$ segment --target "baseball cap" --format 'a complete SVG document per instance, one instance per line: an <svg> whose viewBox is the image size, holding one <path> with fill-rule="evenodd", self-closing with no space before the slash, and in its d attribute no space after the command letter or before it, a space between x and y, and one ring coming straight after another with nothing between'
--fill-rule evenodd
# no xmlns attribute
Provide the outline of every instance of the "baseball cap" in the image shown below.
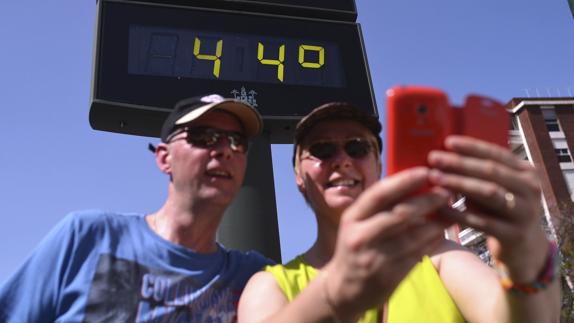
<svg viewBox="0 0 574 323"><path fill-rule="evenodd" d="M228 99L216 94L212 94L184 99L176 103L173 109L164 122L161 131L161 138L162 142L166 142L170 134L181 125L185 124L198 119L208 112L216 109L225 111L235 116L241 123L244 129L247 138L251 138L256 136L261 132L263 125L262 119L258 111L246 102L234 99Z"/></svg>
<svg viewBox="0 0 574 323"><path fill-rule="evenodd" d="M295 129L293 152L293 165L295 165L295 160L298 147L313 127L320 122L330 120L345 120L356 121L368 129L373 135L377 141L379 153L382 153L382 141L380 134L382 128L381 124L377 118L364 112L351 104L346 102L330 102L317 107L299 121Z"/></svg>

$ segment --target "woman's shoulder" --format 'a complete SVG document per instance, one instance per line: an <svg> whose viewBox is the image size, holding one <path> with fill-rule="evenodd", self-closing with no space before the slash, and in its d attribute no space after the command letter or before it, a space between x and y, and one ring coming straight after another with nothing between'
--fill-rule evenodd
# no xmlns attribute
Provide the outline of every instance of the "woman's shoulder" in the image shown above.
<svg viewBox="0 0 574 323"><path fill-rule="evenodd" d="M441 266L443 262L454 261L462 261L475 258L475 260L479 258L470 250L456 242L447 239L443 239L437 246L429 255L429 259L430 258L436 270L440 273Z"/></svg>
<svg viewBox="0 0 574 323"><path fill-rule="evenodd" d="M317 274L317 270L305 262L302 256L297 256L297 257L283 265L266 266L264 270L267 276L260 279L264 281L269 279L273 279L273 283L280 288L290 301L309 284Z"/></svg>
<svg viewBox="0 0 574 323"><path fill-rule="evenodd" d="M305 270L315 270L311 266L306 263L300 254L293 259L284 264L269 265L265 267L265 271L270 273L277 272L287 271L289 272Z"/></svg>

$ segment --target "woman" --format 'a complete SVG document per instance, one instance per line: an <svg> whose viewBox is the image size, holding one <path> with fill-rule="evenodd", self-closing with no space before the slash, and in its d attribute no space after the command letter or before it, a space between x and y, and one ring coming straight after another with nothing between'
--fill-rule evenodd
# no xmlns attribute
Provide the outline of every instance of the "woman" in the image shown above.
<svg viewBox="0 0 574 323"><path fill-rule="evenodd" d="M381 126L378 120L345 103L329 103L314 110L297 125L293 159L297 186L315 213L318 231L316 240L309 250L285 265L272 266L252 277L241 298L239 308L239 322L283 321L288 322L437 322L556 322L559 314L559 287L553 275L555 249L549 244L539 223L540 199L539 183L534 169L502 148L471 138L451 136L445 140L446 151L432 151L427 159L430 168L420 167L407 170L379 181L381 173ZM504 277L481 262L475 255L454 243L443 239L444 229L453 221L486 232L490 251ZM466 195L468 211L461 212L448 207L452 194ZM433 189L423 190L430 183Z"/></svg>

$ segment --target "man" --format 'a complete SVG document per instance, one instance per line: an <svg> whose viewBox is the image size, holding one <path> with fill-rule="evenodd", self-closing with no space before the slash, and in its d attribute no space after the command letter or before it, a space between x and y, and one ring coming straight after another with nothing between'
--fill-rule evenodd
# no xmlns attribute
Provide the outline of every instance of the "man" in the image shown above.
<svg viewBox="0 0 574 323"><path fill-rule="evenodd" d="M242 290L249 277L269 261L257 253L245 253L227 250L215 241L216 232L225 210L240 189L245 174L248 139L258 135L262 127L261 117L254 108L240 101L222 98L219 94L180 100L165 121L161 131L161 142L155 150L156 163L161 171L169 176L167 200L159 210L150 214L120 214L98 211L87 211L70 214L49 234L23 266L0 290L0 322L77 322L81 321L156 322L230 322L236 320L236 305Z"/></svg>

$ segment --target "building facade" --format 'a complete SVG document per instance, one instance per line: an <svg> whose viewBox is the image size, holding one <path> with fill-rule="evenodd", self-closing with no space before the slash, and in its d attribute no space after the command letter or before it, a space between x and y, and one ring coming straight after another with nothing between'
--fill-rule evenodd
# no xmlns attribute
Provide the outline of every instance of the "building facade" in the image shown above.
<svg viewBox="0 0 574 323"><path fill-rule="evenodd" d="M534 164L540 173L542 184L544 208L544 212L546 219L553 228L558 227L561 217L574 214L574 166L572 155L574 148L574 98L543 98L539 99L523 98L515 98L508 103L508 109L512 114L512 128L510 136L510 142L514 152L523 156Z"/></svg>

